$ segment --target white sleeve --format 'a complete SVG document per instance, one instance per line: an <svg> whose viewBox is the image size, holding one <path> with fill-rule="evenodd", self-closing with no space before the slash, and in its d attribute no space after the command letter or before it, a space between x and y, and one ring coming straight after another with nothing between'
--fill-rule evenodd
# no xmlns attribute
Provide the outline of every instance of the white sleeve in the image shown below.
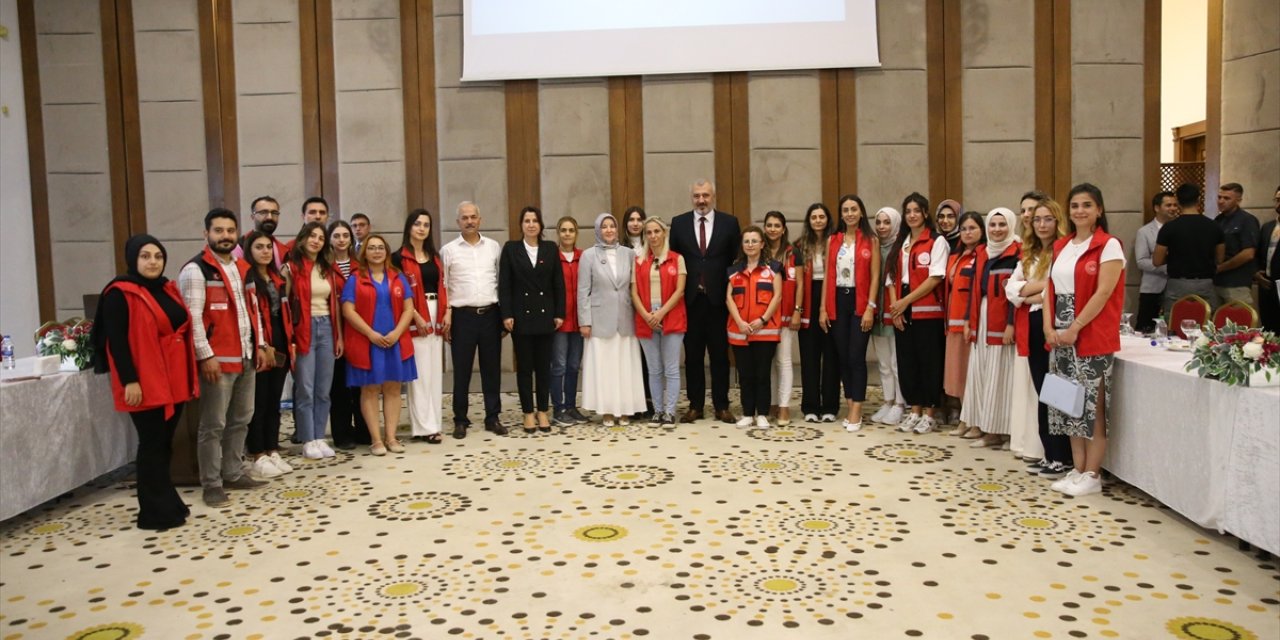
<svg viewBox="0 0 1280 640"><path fill-rule="evenodd" d="M1122 268L1126 265L1126 260L1123 249L1119 241L1113 237L1108 240L1103 249L1100 262L1103 263L1120 260Z"/></svg>
<svg viewBox="0 0 1280 640"><path fill-rule="evenodd" d="M930 277L938 277L945 278L946 274L946 267L949 259L950 247L945 237L937 236L930 252L931 256L931 260L928 273Z"/></svg>
<svg viewBox="0 0 1280 640"><path fill-rule="evenodd" d="M1024 274L1022 261L1020 259L1010 277L1006 282L1005 287L1006 298L1012 303L1015 308L1021 306L1025 299L1021 294L1022 289L1027 281Z"/></svg>

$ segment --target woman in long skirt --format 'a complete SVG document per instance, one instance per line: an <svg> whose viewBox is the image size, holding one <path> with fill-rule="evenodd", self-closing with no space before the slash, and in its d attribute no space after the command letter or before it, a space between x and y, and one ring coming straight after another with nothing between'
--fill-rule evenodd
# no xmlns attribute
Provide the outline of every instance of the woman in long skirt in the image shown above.
<svg viewBox="0 0 1280 640"><path fill-rule="evenodd" d="M578 323L585 342L583 361L583 407L601 414L604 427L614 426L615 416L621 425L630 425L629 416L645 409L644 389L640 347L634 328L634 311L630 292L635 260L634 250L618 243L619 227L617 220L610 213L601 213L595 221L596 244L582 253L578 285Z"/></svg>
<svg viewBox="0 0 1280 640"><path fill-rule="evenodd" d="M987 244L979 253L974 269L973 289L964 336L971 344L967 379L960 418L972 428L980 428L983 434L969 446L978 448L999 445L1007 440L1011 431L1010 400L1013 364L1016 353L1012 307L1005 295L1005 284L1016 266L1021 247L1016 234L1018 218L1010 209L1000 207L988 213L986 219Z"/></svg>

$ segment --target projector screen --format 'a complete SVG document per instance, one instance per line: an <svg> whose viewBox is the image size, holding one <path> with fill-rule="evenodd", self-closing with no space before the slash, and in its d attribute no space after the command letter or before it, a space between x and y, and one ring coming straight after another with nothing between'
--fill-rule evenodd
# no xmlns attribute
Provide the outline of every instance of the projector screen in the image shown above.
<svg viewBox="0 0 1280 640"><path fill-rule="evenodd" d="M879 66L875 0L603 0L464 0L463 81L718 72L729 71L807 69Z"/></svg>

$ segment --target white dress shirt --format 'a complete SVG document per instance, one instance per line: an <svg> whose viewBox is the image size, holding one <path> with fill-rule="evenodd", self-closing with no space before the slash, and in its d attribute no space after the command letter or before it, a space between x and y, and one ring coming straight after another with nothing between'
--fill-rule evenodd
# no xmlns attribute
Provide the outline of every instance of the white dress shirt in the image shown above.
<svg viewBox="0 0 1280 640"><path fill-rule="evenodd" d="M701 247L701 242L700 229L703 223L700 221L705 218L706 236L706 246L710 246L713 233L713 229L715 218L715 210L713 209L704 215L694 210L694 238L695 246Z"/></svg>
<svg viewBox="0 0 1280 640"><path fill-rule="evenodd" d="M444 279L450 307L484 307L498 304L497 286L501 247L497 241L481 236L476 244L470 244L462 235L442 247L441 254L445 275Z"/></svg>

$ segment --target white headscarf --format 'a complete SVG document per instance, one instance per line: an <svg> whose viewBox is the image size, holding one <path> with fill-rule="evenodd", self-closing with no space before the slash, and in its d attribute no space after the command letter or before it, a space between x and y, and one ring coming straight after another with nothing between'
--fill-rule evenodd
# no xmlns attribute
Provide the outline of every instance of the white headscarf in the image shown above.
<svg viewBox="0 0 1280 640"><path fill-rule="evenodd" d="M876 213L877 218L882 213L888 217L890 222L891 234L887 239L881 239L880 241L883 252L887 252L896 241L899 233L902 220L902 214L892 207L882 207Z"/></svg>
<svg viewBox="0 0 1280 640"><path fill-rule="evenodd" d="M1010 209L1003 207L997 207L987 214L984 221L986 229L987 243L987 254L989 258L996 258L1007 249L1018 237L1018 227L1019 219ZM1007 221L1009 232L1003 241L997 242L992 240L991 227L993 220L996 215L1003 217Z"/></svg>

